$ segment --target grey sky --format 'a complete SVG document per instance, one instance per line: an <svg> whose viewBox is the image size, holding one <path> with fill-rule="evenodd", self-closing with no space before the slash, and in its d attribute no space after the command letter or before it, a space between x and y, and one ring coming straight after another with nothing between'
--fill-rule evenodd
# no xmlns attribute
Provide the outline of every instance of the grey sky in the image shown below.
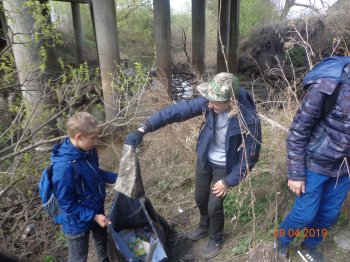
<svg viewBox="0 0 350 262"><path fill-rule="evenodd" d="M170 0L171 9L175 11L176 12L188 10L191 5L191 0ZM321 8L322 6L321 0L298 0L295 2L302 4L314 4L317 6L315 7ZM306 8L298 7L294 7L292 11L293 12L299 12ZM323 2L329 4L327 5L332 5L337 0L323 0ZM283 0L273 0L277 3L284 4L285 1ZM245 0L240 0L243 1Z"/></svg>

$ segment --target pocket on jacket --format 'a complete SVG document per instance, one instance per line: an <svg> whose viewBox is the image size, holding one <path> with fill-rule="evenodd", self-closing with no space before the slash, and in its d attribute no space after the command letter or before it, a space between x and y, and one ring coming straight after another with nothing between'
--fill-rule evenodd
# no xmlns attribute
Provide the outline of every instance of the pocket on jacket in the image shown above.
<svg viewBox="0 0 350 262"><path fill-rule="evenodd" d="M322 144L324 144L325 141L328 136L326 132L324 131L322 131L322 133L319 138L315 138L315 141L311 141L307 144L306 149L306 153L307 151L309 155L314 155L320 148Z"/></svg>
<svg viewBox="0 0 350 262"><path fill-rule="evenodd" d="M331 140L330 138L327 134L322 141L319 142L321 143L317 143L317 147L313 148L313 150L310 155L309 158L314 160L320 163L330 164L336 162L340 159L343 154L339 154L339 152L335 151L334 152L334 147L331 146Z"/></svg>
<svg viewBox="0 0 350 262"><path fill-rule="evenodd" d="M97 200L95 196L91 194L87 194L85 195L81 195L79 198L79 200L80 204L86 207L90 208L94 208L95 204L96 204Z"/></svg>

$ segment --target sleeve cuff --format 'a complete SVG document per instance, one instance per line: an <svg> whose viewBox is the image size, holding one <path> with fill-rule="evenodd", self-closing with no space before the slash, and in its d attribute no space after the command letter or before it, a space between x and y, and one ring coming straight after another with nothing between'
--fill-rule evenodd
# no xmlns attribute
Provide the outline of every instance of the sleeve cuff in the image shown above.
<svg viewBox="0 0 350 262"><path fill-rule="evenodd" d="M229 186L228 183L224 180L226 179L222 179L222 181L223 185L227 188L231 188L230 184Z"/></svg>
<svg viewBox="0 0 350 262"><path fill-rule="evenodd" d="M152 126L150 122L151 121L146 120L148 121L144 121L146 122L140 124L138 128L141 132L145 133L153 131L152 130ZM141 128L142 130L142 131L140 130Z"/></svg>

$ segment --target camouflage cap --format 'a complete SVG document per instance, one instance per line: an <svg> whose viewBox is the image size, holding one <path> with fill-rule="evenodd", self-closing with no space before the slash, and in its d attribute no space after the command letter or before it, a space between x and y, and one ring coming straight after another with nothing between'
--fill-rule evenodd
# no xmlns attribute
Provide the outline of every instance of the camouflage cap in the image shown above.
<svg viewBox="0 0 350 262"><path fill-rule="evenodd" d="M231 73L222 72L214 76L214 77L209 83L205 83L201 84L197 87L198 92L203 96L209 100L214 101L230 101L233 97L233 93L236 98L239 96L240 88L239 79Z"/></svg>

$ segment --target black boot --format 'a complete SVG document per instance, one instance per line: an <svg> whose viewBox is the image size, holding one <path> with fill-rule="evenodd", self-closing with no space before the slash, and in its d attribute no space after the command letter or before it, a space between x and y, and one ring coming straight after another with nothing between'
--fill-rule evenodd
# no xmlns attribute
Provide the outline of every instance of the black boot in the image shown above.
<svg viewBox="0 0 350 262"><path fill-rule="evenodd" d="M289 245L284 244L276 242L274 242L273 245L273 254L276 259L277 262L287 262L289 259Z"/></svg>
<svg viewBox="0 0 350 262"><path fill-rule="evenodd" d="M207 236L208 234L208 229L206 228L197 227L196 229L192 231L187 235L188 239L191 239L189 240L195 241L203 238Z"/></svg>
<svg viewBox="0 0 350 262"><path fill-rule="evenodd" d="M198 227L189 233L188 232L187 238L193 241L195 241L201 239L207 236L208 235L209 221L209 217L206 215L201 215L200 217L200 221Z"/></svg>
<svg viewBox="0 0 350 262"><path fill-rule="evenodd" d="M210 259L216 257L219 253L221 249L222 245L221 244L221 240L217 240L209 239L206 246L203 249L203 257L206 259Z"/></svg>

